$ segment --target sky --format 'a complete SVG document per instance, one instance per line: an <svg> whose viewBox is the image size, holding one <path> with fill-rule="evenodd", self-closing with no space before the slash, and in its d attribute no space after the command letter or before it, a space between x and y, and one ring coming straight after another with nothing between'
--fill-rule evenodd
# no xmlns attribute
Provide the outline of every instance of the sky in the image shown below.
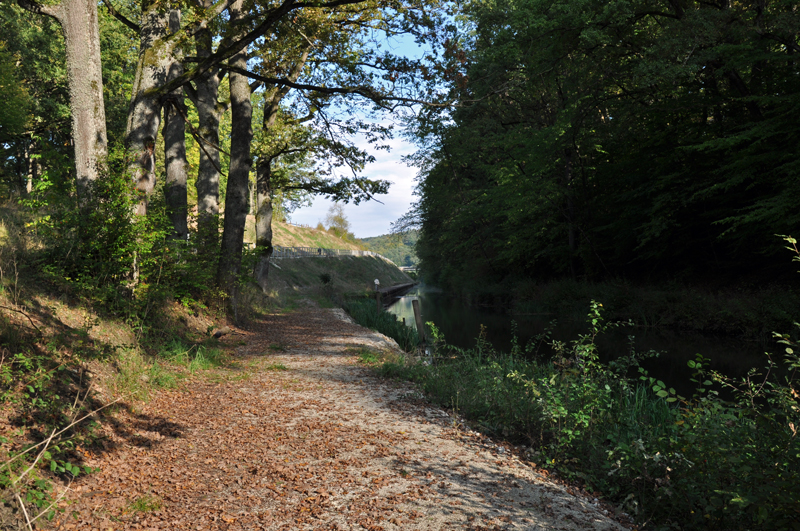
<svg viewBox="0 0 800 531"><path fill-rule="evenodd" d="M387 194L376 198L384 204L371 200L358 205L348 204L344 205L345 215L351 225L351 231L358 238L372 237L390 233L390 225L408 211L415 198L413 194L417 169L406 165L401 159L405 155L410 155L416 151L416 146L402 138L395 138L388 142L391 151L373 149L366 141L359 143L359 147L372 153L376 160L365 168L363 175L370 178L387 180L392 183ZM288 216L292 223L314 226L324 220L332 202L317 196L311 206L298 209Z"/></svg>
<svg viewBox="0 0 800 531"><path fill-rule="evenodd" d="M358 205L344 204L345 215L351 225L351 232L358 238L372 237L387 234L391 231L391 224L407 212L415 198L413 194L417 172L416 168L408 166L401 160L403 156L412 154L418 149L414 144L401 137L401 131L395 126L394 139L384 143L390 145L390 151L374 149L366 140L356 141L358 147L372 154L376 159L374 163L367 165L362 175L369 178L389 180L392 184L387 195L376 197L382 204L371 200ZM310 207L301 208L289 214L292 223L314 226L324 220L332 202L317 196ZM425 52L408 36L397 36L384 43L393 53L410 57L419 57ZM386 124L391 123L391 116L387 116L379 123ZM376 122L362 115L361 120Z"/></svg>

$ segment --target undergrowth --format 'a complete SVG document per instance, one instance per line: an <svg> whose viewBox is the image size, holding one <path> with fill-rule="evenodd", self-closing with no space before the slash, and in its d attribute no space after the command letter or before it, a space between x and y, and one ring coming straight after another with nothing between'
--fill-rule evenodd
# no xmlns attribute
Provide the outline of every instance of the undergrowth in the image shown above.
<svg viewBox="0 0 800 531"><path fill-rule="evenodd" d="M22 528L31 529L57 512L59 494L52 481L57 478L66 482L91 471L83 465L82 450L98 442L97 413L115 402L107 394L126 399L145 400L154 388L175 387L189 374L226 364L227 356L200 333L190 332L184 316L191 314L222 318L229 303L222 291L213 288L218 257L213 236L193 233L190 243L173 239L163 196L153 195L145 218L133 216L133 204L138 198L131 193L130 180L115 165L121 161L110 158L111 170L92 185L90 194L79 202L69 173L60 176L52 170L36 183L36 189L17 206L0 208L0 407L5 418L0 435L0 504L4 504L2 518L10 517ZM102 321L124 330L125 342L105 343L89 332ZM57 305L68 316L83 315L83 325L68 324L55 314ZM98 369L112 373L103 382L108 394L98 392ZM237 302L240 314L250 299Z"/></svg>
<svg viewBox="0 0 800 531"><path fill-rule="evenodd" d="M514 345L510 353L498 352L481 337L474 349L464 350L442 344L444 363L430 364L385 363L380 369L383 374L417 381L432 401L453 408L488 432L530 445L529 455L536 463L607 497L649 529L779 530L799 529L800 483L800 382L797 374L800 364L789 336L778 336L788 346L783 364L769 359L764 370L754 369L740 382L708 370L708 361L701 356L691 363L696 391L692 397L682 397L663 382L652 377L638 364L655 353L639 353L632 347L626 355L606 365L599 361L595 339L611 326L602 319L600 303L592 303L588 332L570 343L550 342L557 355L547 360L531 355L538 345ZM721 399L718 391L724 386L736 397L731 402Z"/></svg>

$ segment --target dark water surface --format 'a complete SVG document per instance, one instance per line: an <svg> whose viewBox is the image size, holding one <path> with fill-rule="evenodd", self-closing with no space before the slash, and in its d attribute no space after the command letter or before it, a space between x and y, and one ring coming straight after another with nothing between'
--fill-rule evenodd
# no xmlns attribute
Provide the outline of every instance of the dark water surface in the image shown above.
<svg viewBox="0 0 800 531"><path fill-rule="evenodd" d="M658 358L645 361L644 366L651 374L683 394L692 394L695 385L689 381L693 371L686 366L699 353L711 360L711 367L726 375L736 377L743 376L753 367L763 368L766 363L765 350L775 354L784 351L779 345L759 343L676 330L649 329L634 327L620 327L600 336L597 341L601 358L608 361L630 351L629 334L635 337L634 345L637 351L657 350L663 352ZM485 308L471 307L435 288L419 286L399 299L386 310L406 320L407 325L415 328L411 300L419 299L423 322L432 321L444 335L447 343L464 348L474 347L481 325L485 326L487 339L500 351L509 351L511 346L512 320L517 322L517 335L522 346L543 332L557 315L517 315L495 311ZM588 323L570 318L560 318L553 329L552 340L571 341L588 332Z"/></svg>

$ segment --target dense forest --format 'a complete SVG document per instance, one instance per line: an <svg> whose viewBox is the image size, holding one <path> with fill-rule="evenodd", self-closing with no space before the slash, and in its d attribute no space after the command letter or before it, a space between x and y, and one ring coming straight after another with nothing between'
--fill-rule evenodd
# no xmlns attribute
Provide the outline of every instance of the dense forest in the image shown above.
<svg viewBox="0 0 800 531"><path fill-rule="evenodd" d="M366 238L361 238L361 242L370 250L377 252L393 261L395 264L401 267L409 267L416 266L418 262L415 249L418 238L418 230L410 230L401 234L392 234Z"/></svg>
<svg viewBox="0 0 800 531"><path fill-rule="evenodd" d="M457 107L445 113L430 111L416 125L416 136L424 146L416 160L421 169L418 204L405 221L422 227L417 249L426 278L449 287L464 288L480 277L487 284L506 285L525 278L625 279L650 282L674 281L720 285L737 278L756 283L791 273L778 234L798 233L800 214L796 204L800 185L800 13L796 1L662 1L644 0L551 2L535 0L501 1L466 3L458 35L450 43L451 92Z"/></svg>

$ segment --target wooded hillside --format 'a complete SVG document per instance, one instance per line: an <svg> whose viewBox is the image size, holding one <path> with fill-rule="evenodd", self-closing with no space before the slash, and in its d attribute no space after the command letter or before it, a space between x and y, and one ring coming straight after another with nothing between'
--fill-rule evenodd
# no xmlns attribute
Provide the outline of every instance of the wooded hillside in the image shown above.
<svg viewBox="0 0 800 531"><path fill-rule="evenodd" d="M415 248L418 237L418 230L412 230L402 234L394 234L365 238L361 238L361 242L365 245L367 249L377 252L393 261L395 264L401 267L409 267L416 266L418 262Z"/></svg>

